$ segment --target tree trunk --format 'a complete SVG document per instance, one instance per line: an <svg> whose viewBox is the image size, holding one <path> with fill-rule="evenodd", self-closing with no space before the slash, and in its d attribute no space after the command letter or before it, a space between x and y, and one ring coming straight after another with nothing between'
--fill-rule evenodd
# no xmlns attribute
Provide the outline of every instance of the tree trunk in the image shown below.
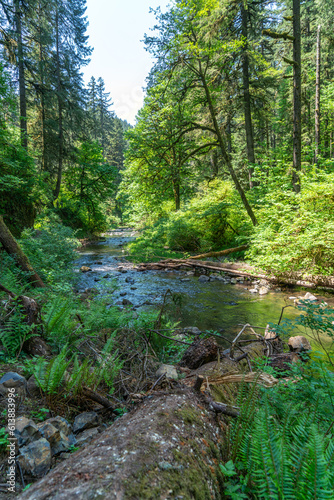
<svg viewBox="0 0 334 500"><path fill-rule="evenodd" d="M56 10L56 54L57 60L56 64L57 78L57 87L58 109L58 165L57 180L56 187L54 193L54 200L57 200L60 192L62 178L63 162L63 116L62 87L61 81L60 58L60 44L59 21L59 15L58 4Z"/></svg>
<svg viewBox="0 0 334 500"><path fill-rule="evenodd" d="M320 82L321 66L321 26L318 26L317 33L317 42L316 65L316 81L315 104L315 163L317 163L318 159L320 144L320 88L321 80Z"/></svg>
<svg viewBox="0 0 334 500"><path fill-rule="evenodd" d="M206 77L202 70L201 61L198 61L199 67L199 72L202 83L204 88L212 122L223 158L226 163L227 167L245 208L254 226L257 225L257 220L255 215L247 199L244 191L239 181L232 165L231 158L229 154L226 149L222 133L219 126L211 95L206 79Z"/></svg>
<svg viewBox="0 0 334 500"><path fill-rule="evenodd" d="M250 97L249 80L249 69L248 46L248 12L245 6L244 2L242 2L241 7L242 29L242 39L243 43L242 54L242 67L243 81L244 103L245 129L246 135L247 149L248 163L249 161L248 169L249 181L250 189L254 187L252 176L254 171L255 159L254 144Z"/></svg>
<svg viewBox="0 0 334 500"><path fill-rule="evenodd" d="M294 189L297 194L301 190L299 173L301 170L301 38L300 15L300 0L293 0L293 58L294 62L293 67L294 82L293 97L294 106L293 115L293 173L292 180Z"/></svg>
<svg viewBox="0 0 334 500"><path fill-rule="evenodd" d="M223 498L224 487L219 465L223 460L220 440L222 432L214 413L209 411L204 396L184 387L173 393L155 393L144 401L137 409L119 419L90 444L61 463L47 475L19 496L19 500L39 500L50 498L85 500L99 497L104 499L151 500L170 498L217 500Z"/></svg>
<svg viewBox="0 0 334 500"><path fill-rule="evenodd" d="M2 216L0 216L0 242L4 248L7 253L15 259L16 263L24 272L28 273L28 278L30 282L34 287L39 288L46 286L38 275L34 270L30 263L28 257L24 253L7 227L4 222Z"/></svg>
<svg viewBox="0 0 334 500"><path fill-rule="evenodd" d="M21 144L26 150L28 145L27 132L27 115L26 92L25 78L24 59L23 51L22 28L21 17L22 13L20 4L20 0L15 0L15 24L17 44L18 65L19 75L19 92L20 114L20 122Z"/></svg>

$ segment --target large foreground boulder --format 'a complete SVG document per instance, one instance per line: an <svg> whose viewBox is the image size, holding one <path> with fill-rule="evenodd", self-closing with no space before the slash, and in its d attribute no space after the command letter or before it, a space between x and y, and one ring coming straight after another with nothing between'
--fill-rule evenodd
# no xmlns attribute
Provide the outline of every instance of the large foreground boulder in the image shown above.
<svg viewBox="0 0 334 500"><path fill-rule="evenodd" d="M59 465L44 478L32 486L17 498L24 500L44 500L48 499L63 500L90 500L94 499L127 500L152 500L174 498L210 500L222 498L222 478L219 471L219 464L222 460L220 453L219 427L216 419L211 412L206 409L200 395L195 394L193 390L185 388L173 394L156 394L147 398L138 409L122 417L83 450L77 452L67 460Z"/></svg>

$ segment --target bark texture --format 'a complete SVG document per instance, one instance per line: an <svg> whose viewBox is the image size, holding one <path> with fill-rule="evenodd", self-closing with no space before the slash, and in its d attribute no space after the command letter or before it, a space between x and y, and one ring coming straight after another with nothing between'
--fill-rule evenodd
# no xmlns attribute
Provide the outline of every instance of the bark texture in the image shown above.
<svg viewBox="0 0 334 500"><path fill-rule="evenodd" d="M202 396L189 389L184 388L173 394L157 394L149 398L135 411L120 418L98 438L83 450L79 451L18 497L21 500L40 500L44 499L71 500L106 499L113 500L137 500L177 498L205 500L219 499L223 498L222 481L218 465L222 459L219 449L219 427L212 413L204 408Z"/></svg>

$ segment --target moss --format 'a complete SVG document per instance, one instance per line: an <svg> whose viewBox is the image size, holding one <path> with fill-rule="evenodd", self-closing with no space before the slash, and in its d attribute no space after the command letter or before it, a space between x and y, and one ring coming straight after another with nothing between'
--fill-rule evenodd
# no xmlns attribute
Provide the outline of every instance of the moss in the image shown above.
<svg viewBox="0 0 334 500"><path fill-rule="evenodd" d="M186 407L188 408L183 408L176 411L176 414L178 418L181 416L184 423L189 424L195 424L195 423L199 426L203 427L202 417L200 412L198 409L197 411L193 408L192 408Z"/></svg>
<svg viewBox="0 0 334 500"><path fill-rule="evenodd" d="M128 481L126 485L124 498L127 500L156 500L160 498L175 498L175 496L180 496L187 500L211 500L212 496L206 480L200 468L189 464L182 471L170 470L160 471L158 468L153 470L148 471L144 469L133 478L133 481Z"/></svg>

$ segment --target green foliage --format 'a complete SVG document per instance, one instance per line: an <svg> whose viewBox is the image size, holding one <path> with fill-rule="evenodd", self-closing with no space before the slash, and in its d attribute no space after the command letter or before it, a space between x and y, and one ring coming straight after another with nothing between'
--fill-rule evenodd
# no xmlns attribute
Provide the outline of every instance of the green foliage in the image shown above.
<svg viewBox="0 0 334 500"><path fill-rule="evenodd" d="M46 408L40 408L40 409L33 411L30 412L33 420L37 420L40 422L41 422L45 421L48 417L50 410Z"/></svg>
<svg viewBox="0 0 334 500"><path fill-rule="evenodd" d="M0 451L1 453L6 451L7 449L8 444L9 446L8 434L5 429L5 427L2 427L0 430Z"/></svg>
<svg viewBox="0 0 334 500"><path fill-rule="evenodd" d="M333 203L334 195L333 185L334 175L316 172L311 175L303 177L303 188L300 194L296 195L291 192L282 192L282 189L271 191L265 196L261 203L262 207L259 213L259 225L255 228L248 254L250 261L261 268L279 275L299 272L308 275L334 275L334 225L332 215L334 207Z"/></svg>
<svg viewBox="0 0 334 500"><path fill-rule="evenodd" d="M79 149L76 160L66 177L66 182L63 186L57 205L57 211L66 225L76 229L80 228L87 234L97 234L108 229L105 208L105 202L115 194L116 168L106 162L103 156L102 147L96 142L84 142Z"/></svg>
<svg viewBox="0 0 334 500"><path fill-rule="evenodd" d="M10 359L16 355L21 351L23 343L31 337L36 335L35 325L28 325L25 316L25 312L22 307L16 300L12 299L5 304L0 304L0 323L2 318L4 318L0 330L0 342L5 350L5 353Z"/></svg>
<svg viewBox="0 0 334 500"><path fill-rule="evenodd" d="M122 365L118 357L118 352L114 350L114 336L111 336L98 357L97 363L90 359L85 359L81 362L77 354L73 355L69 357L69 349L67 345L64 346L60 354L48 361L42 358L36 358L31 361L26 363L26 369L34 375L39 386L43 392L52 398L66 397L78 395L82 392L84 387L88 387L95 391L102 382L113 392L113 382Z"/></svg>
<svg viewBox="0 0 334 500"><path fill-rule="evenodd" d="M66 282L73 281L73 265L76 255L74 250L80 245L72 229L63 225L59 217L52 212L49 212L38 218L35 224L35 229L26 229L22 234L20 242L23 250L29 258L34 268L46 283L50 284L56 290L64 286Z"/></svg>
<svg viewBox="0 0 334 500"><path fill-rule="evenodd" d="M334 375L323 362L315 360L305 367L294 367L294 378L279 384L270 389L261 389L259 393L252 388L247 392L243 386L238 397L241 408L241 415L230 424L229 439L232 459L242 463L238 468L246 472L248 487L247 491L256 498L284 500L289 499L305 500L309 498L331 499L334 494L334 440L332 426L334 414L333 396L334 384Z"/></svg>
<svg viewBox="0 0 334 500"><path fill-rule="evenodd" d="M183 209L177 212L171 211L143 233L135 242L130 245L130 251L137 259L150 260L156 255L163 256L166 252L164 245L173 251L194 252L207 251L230 246L245 239L245 234L249 233L249 227L244 214L229 182L216 179L208 184L206 183L201 184L197 195L190 199ZM243 231L243 238L237 237L239 232Z"/></svg>

